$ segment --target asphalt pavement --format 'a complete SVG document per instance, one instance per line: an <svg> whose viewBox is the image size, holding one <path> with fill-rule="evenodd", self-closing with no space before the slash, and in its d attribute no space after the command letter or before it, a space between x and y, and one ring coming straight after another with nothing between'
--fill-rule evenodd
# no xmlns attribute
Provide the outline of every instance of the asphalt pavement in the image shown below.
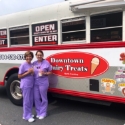
<svg viewBox="0 0 125 125"><path fill-rule="evenodd" d="M121 104L114 104L111 106L106 106L94 104L86 103L81 102L55 98L49 99L48 114L48 115L45 119L41 120L35 119L37 120L33 123L29 123L26 121L22 119L22 107L13 105L8 98L4 87L0 87L0 124L3 125L31 125L29 124L38 125L123 125L125 122L125 105ZM33 110L33 114L35 114L35 107Z"/></svg>

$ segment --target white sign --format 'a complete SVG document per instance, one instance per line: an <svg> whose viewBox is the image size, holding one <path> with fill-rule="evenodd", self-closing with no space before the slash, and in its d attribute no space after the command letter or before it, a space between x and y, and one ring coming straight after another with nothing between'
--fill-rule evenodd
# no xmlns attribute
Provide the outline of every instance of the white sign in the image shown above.
<svg viewBox="0 0 125 125"><path fill-rule="evenodd" d="M109 63L109 66L119 66L123 67L125 66L120 59L120 54L124 52L125 52L125 48L98 48L100 49L94 48L96 49L78 49L62 50L46 50L44 51L43 49L44 54L44 58L48 58L46 57L50 56L54 54L57 54L61 52L68 52L73 51L86 52L90 53L95 54L102 57L103 58ZM27 51L10 51L8 52L0 52L0 63L10 63L17 64L17 63L19 64L23 62L24 62L24 53ZM34 54L35 55L36 51L32 51ZM34 60L36 60L36 57L34 57L33 61Z"/></svg>

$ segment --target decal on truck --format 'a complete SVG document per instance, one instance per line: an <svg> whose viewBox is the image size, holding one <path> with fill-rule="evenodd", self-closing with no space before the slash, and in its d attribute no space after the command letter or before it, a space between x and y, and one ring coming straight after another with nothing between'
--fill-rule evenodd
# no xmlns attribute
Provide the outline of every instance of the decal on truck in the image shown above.
<svg viewBox="0 0 125 125"><path fill-rule="evenodd" d="M115 73L114 79L115 78L117 82L125 82L125 67L118 67L118 69Z"/></svg>
<svg viewBox="0 0 125 125"><path fill-rule="evenodd" d="M125 83L119 83L118 85L118 89L123 95L124 97L125 95Z"/></svg>
<svg viewBox="0 0 125 125"><path fill-rule="evenodd" d="M125 67L118 67L118 69L115 73L115 76L114 76L116 80L116 81L118 84L118 91L120 91L124 97L125 95Z"/></svg>
<svg viewBox="0 0 125 125"><path fill-rule="evenodd" d="M73 51L71 52L65 52L54 54L46 58L51 64L52 66L52 72L57 75L66 77L79 78L83 78L97 76L101 74L102 74L108 70L109 66L108 62L103 58L97 55L89 53L83 52Z"/></svg>
<svg viewBox="0 0 125 125"><path fill-rule="evenodd" d="M101 91L104 93L109 93L113 94L115 92L111 89L115 88L116 81L112 79L108 78L102 78L101 81L102 84L100 85L105 88Z"/></svg>
<svg viewBox="0 0 125 125"><path fill-rule="evenodd" d="M25 60L24 55L25 54L0 54L0 60Z"/></svg>
<svg viewBox="0 0 125 125"><path fill-rule="evenodd" d="M121 53L120 56L120 62L121 60L124 65L125 63L125 53Z"/></svg>

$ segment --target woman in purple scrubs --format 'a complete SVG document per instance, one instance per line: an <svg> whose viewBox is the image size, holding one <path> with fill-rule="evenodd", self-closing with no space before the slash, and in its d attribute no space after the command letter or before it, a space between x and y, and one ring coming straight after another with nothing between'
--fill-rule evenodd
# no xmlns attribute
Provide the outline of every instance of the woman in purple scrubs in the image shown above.
<svg viewBox="0 0 125 125"><path fill-rule="evenodd" d="M33 63L34 67L35 78L34 91L34 98L36 111L37 115L36 117L39 119L44 119L42 118L46 117L47 113L48 102L47 95L47 91L49 86L48 75L52 73L51 72L52 69L50 64L47 60L43 59L44 54L43 51L38 50L36 53L36 55L37 61L36 61Z"/></svg>
<svg viewBox="0 0 125 125"><path fill-rule="evenodd" d="M21 79L21 83L20 87L22 91L23 97L23 119L30 121L28 122L33 122L35 120L32 115L33 99L33 89L34 81L34 77L33 72L34 74L33 67L33 66L31 62L33 58L34 57L32 52L28 51L27 51L24 56L25 56L25 59L26 61L20 65L18 74L18 78Z"/></svg>

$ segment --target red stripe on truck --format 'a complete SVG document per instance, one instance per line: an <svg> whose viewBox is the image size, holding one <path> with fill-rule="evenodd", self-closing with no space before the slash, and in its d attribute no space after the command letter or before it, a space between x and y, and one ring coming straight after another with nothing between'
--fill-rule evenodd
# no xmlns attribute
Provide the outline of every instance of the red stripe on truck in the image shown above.
<svg viewBox="0 0 125 125"><path fill-rule="evenodd" d="M120 42L96 42L92 43L78 44L72 44L68 45L70 44L64 45L54 45L42 46L44 45L40 46L30 46L26 47L28 46L23 47L25 46L20 47L16 47L4 48L0 48L0 52L7 51L25 51L32 50L30 51L35 50L57 50L72 49L82 49L97 48L112 48L125 47L125 42L118 41Z"/></svg>
<svg viewBox="0 0 125 125"><path fill-rule="evenodd" d="M0 85L3 86L4 86L4 82L1 82L0 80Z"/></svg>
<svg viewBox="0 0 125 125"><path fill-rule="evenodd" d="M87 98L91 99L95 99L99 100L112 102L121 103L125 103L125 98L123 97L124 98L116 96L112 96L97 94L89 93L85 92L81 92L69 90L65 90L56 88L49 88L49 90L47 91L51 92L61 94L74 96L79 97Z"/></svg>

